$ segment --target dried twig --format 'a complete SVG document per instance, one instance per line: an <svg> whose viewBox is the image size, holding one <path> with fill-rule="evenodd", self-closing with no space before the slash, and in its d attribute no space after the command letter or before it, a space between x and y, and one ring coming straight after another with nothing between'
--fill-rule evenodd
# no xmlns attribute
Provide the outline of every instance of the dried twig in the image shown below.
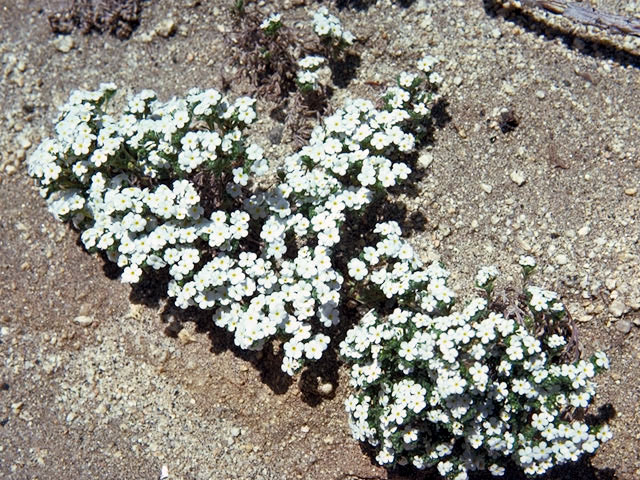
<svg viewBox="0 0 640 480"><path fill-rule="evenodd" d="M640 19L632 19L619 15L606 12L600 11L588 6L584 6L577 2L568 2L561 0L520 0L521 6L540 8L552 13L562 16L573 22L609 30L615 33L628 34L636 36L640 36Z"/></svg>

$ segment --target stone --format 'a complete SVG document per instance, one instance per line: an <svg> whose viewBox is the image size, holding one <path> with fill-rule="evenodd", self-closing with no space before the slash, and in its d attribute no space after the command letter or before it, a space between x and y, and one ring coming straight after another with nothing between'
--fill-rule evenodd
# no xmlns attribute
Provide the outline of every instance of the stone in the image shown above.
<svg viewBox="0 0 640 480"><path fill-rule="evenodd" d="M159 23L155 28L155 32L160 36L164 38L167 38L175 33L177 26L175 20L172 18L167 18Z"/></svg>
<svg viewBox="0 0 640 480"><path fill-rule="evenodd" d="M59 35L53 42L55 48L59 51L63 53L67 53L75 47L75 43L73 37L66 35Z"/></svg>
<svg viewBox="0 0 640 480"><path fill-rule="evenodd" d="M319 383L318 387L317 388L317 392L322 396L328 396L332 394L334 390L334 386L329 382L325 382L323 383Z"/></svg>
<svg viewBox="0 0 640 480"><path fill-rule="evenodd" d="M73 322L81 326L82 326L86 327L91 325L95 320L93 317L85 315L78 315L80 316L76 316L73 320Z"/></svg>
<svg viewBox="0 0 640 480"><path fill-rule="evenodd" d="M569 261L568 257L564 254L560 254L556 256L556 262L560 265L565 265L569 263Z"/></svg>
<svg viewBox="0 0 640 480"><path fill-rule="evenodd" d="M620 320L616 322L616 329L620 332L624 334L628 334L630 332L632 324L627 320Z"/></svg>
<svg viewBox="0 0 640 480"><path fill-rule="evenodd" d="M144 43L149 43L153 40L154 36L152 33L146 32L141 34L136 38L140 41Z"/></svg>
<svg viewBox="0 0 640 480"><path fill-rule="evenodd" d="M523 173L518 171L515 171L510 174L510 179L519 186L522 186L526 181L526 179Z"/></svg>
<svg viewBox="0 0 640 480"><path fill-rule="evenodd" d="M541 100L545 98L546 95L544 91L542 90L537 90L535 93L536 97Z"/></svg>
<svg viewBox="0 0 640 480"><path fill-rule="evenodd" d="M629 196L635 196L637 192L637 188L626 188L624 191L625 194Z"/></svg>
<svg viewBox="0 0 640 480"><path fill-rule="evenodd" d="M482 190L486 193L489 194L492 192L492 187L490 184L482 183L480 185Z"/></svg>
<svg viewBox="0 0 640 480"><path fill-rule="evenodd" d="M590 233L591 229L589 225L586 225L581 228L577 231L578 236L583 237L587 236Z"/></svg>
<svg viewBox="0 0 640 480"><path fill-rule="evenodd" d="M619 298L615 299L609 306L609 311L613 316L618 318L623 316L624 314L628 312L628 308L623 301Z"/></svg>
<svg viewBox="0 0 640 480"><path fill-rule="evenodd" d="M430 166L433 161L433 154L430 152L425 152L418 158L418 163L420 167L426 169Z"/></svg>

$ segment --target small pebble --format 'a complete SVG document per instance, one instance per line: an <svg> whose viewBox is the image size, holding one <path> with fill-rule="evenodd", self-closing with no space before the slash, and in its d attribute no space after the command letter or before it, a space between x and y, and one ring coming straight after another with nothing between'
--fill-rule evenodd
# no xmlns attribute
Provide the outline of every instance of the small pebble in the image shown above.
<svg viewBox="0 0 640 480"><path fill-rule="evenodd" d="M564 254L560 254L556 256L556 262L560 265L566 265L569 261L568 257Z"/></svg>
<svg viewBox="0 0 640 480"><path fill-rule="evenodd" d="M526 179L522 173L518 171L515 171L510 174L510 179L519 186L522 186L526 181Z"/></svg>
<svg viewBox="0 0 640 480"><path fill-rule="evenodd" d="M630 322L626 320L620 320L616 322L616 329L620 332L624 334L628 334L630 332L631 328L631 322Z"/></svg>
<svg viewBox="0 0 640 480"><path fill-rule="evenodd" d="M73 321L75 323L82 326L89 326L93 323L95 319L93 317L84 315L81 315L74 318Z"/></svg>
<svg viewBox="0 0 640 480"><path fill-rule="evenodd" d="M626 188L624 191L625 194L629 196L635 196L637 192L637 188L633 187L635 188Z"/></svg>
<svg viewBox="0 0 640 480"><path fill-rule="evenodd" d="M609 305L609 312L615 317L620 317L626 313L627 313L628 309L624 302L620 299L619 298L615 300Z"/></svg>
<svg viewBox="0 0 640 480"><path fill-rule="evenodd" d="M238 438L241 434L241 429L237 427L232 427L234 428L231 428L230 432L233 438L234 437Z"/></svg>
<svg viewBox="0 0 640 480"><path fill-rule="evenodd" d="M425 169L428 168L431 164L433 160L433 154L430 152L425 152L419 157L418 162L419 166Z"/></svg>
<svg viewBox="0 0 640 480"><path fill-rule="evenodd" d="M590 226L586 225L584 226L578 230L577 234L582 237L583 237L587 236L590 232L591 230Z"/></svg>
<svg viewBox="0 0 640 480"><path fill-rule="evenodd" d="M321 395L324 396L328 396L332 394L334 390L334 386L330 383L328 382L324 382L326 383L320 383L317 388L317 392Z"/></svg>
<svg viewBox="0 0 640 480"><path fill-rule="evenodd" d="M63 53L67 53L75 47L75 43L73 37L66 35L60 35L52 42L57 50Z"/></svg>
<svg viewBox="0 0 640 480"><path fill-rule="evenodd" d="M492 191L492 187L490 184L482 183L481 182L481 187L484 192L488 194L490 194Z"/></svg>
<svg viewBox="0 0 640 480"><path fill-rule="evenodd" d="M541 100L545 98L546 95L544 91L542 90L537 90L535 93L536 97Z"/></svg>
<svg viewBox="0 0 640 480"><path fill-rule="evenodd" d="M160 36L166 38L174 34L176 30L177 26L175 20L171 18L167 18L159 23L155 28L155 32Z"/></svg>

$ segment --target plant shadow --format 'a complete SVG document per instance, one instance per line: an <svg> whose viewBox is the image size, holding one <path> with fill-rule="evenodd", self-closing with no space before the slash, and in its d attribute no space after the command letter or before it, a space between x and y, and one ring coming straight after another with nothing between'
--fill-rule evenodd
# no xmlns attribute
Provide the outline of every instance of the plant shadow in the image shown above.
<svg viewBox="0 0 640 480"><path fill-rule="evenodd" d="M589 455L585 455L576 462L555 467L543 475L534 477L539 480L617 480L615 469L609 468L598 468L593 466ZM435 468L421 471L409 466L404 467L397 467L388 471L387 480L443 480ZM533 477L527 477L522 470L513 464L508 464L506 468L504 475L497 477L492 475L487 471L469 473L468 480L494 480L498 479L519 480L529 480ZM369 457L372 465L377 465L375 458L375 451L370 447L361 443L360 447L362 452Z"/></svg>

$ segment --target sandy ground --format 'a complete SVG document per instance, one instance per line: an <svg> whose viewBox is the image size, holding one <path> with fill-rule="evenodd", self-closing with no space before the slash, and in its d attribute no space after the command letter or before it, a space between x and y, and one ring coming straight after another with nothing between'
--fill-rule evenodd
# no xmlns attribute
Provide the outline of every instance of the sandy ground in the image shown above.
<svg viewBox="0 0 640 480"><path fill-rule="evenodd" d="M144 2L140 26L126 42L108 35L74 33L62 40L51 32L46 18L65 1L25 0L0 5L0 113L0 385L0 477L8 479L156 479L166 464L171 479L310 479L415 478L379 469L351 437L341 403L349 391L344 371L330 365L289 381L277 374L269 354L248 356L229 347L226 337L203 321L173 311L162 297L143 287L132 291L102 259L85 253L72 230L54 221L25 172L25 158L52 130L52 117L73 88L95 88L102 81L115 81L126 93L152 87L165 99L196 86L219 88L234 72L228 61L233 29L228 2L185 0ZM585 353L601 348L609 354L613 370L600 378L596 406L612 405L614 438L580 468L556 472L547 478L640 479L640 331L640 194L640 43L637 39L573 27L556 18L499 10L492 1L400 2L381 0L333 10L360 40L355 49L361 60L351 82L335 90L330 102L337 107L346 96L375 99L383 85L426 53L442 57L446 101L433 142L423 153L433 159L424 177L415 180L418 196L397 195L410 211L423 214L426 226L411 237L425 259L442 259L453 273L453 283L461 294L469 292L477 265L496 264L504 273L498 288L517 283L516 260L521 253L535 254L541 267L534 281L560 292L579 325ZM293 150L290 133L270 147L268 134L280 125L267 114L276 104L260 101L256 138L274 158ZM309 13L320 4L308 0L276 2L285 22L295 31L309 31ZM605 1L590 2L608 11L640 16L640 2ZM317 375L336 387L329 399L313 395ZM246 82L232 82L229 96L251 92ZM176 32L167 38L160 34L169 24ZM276 10L268 1L262 10Z"/></svg>

